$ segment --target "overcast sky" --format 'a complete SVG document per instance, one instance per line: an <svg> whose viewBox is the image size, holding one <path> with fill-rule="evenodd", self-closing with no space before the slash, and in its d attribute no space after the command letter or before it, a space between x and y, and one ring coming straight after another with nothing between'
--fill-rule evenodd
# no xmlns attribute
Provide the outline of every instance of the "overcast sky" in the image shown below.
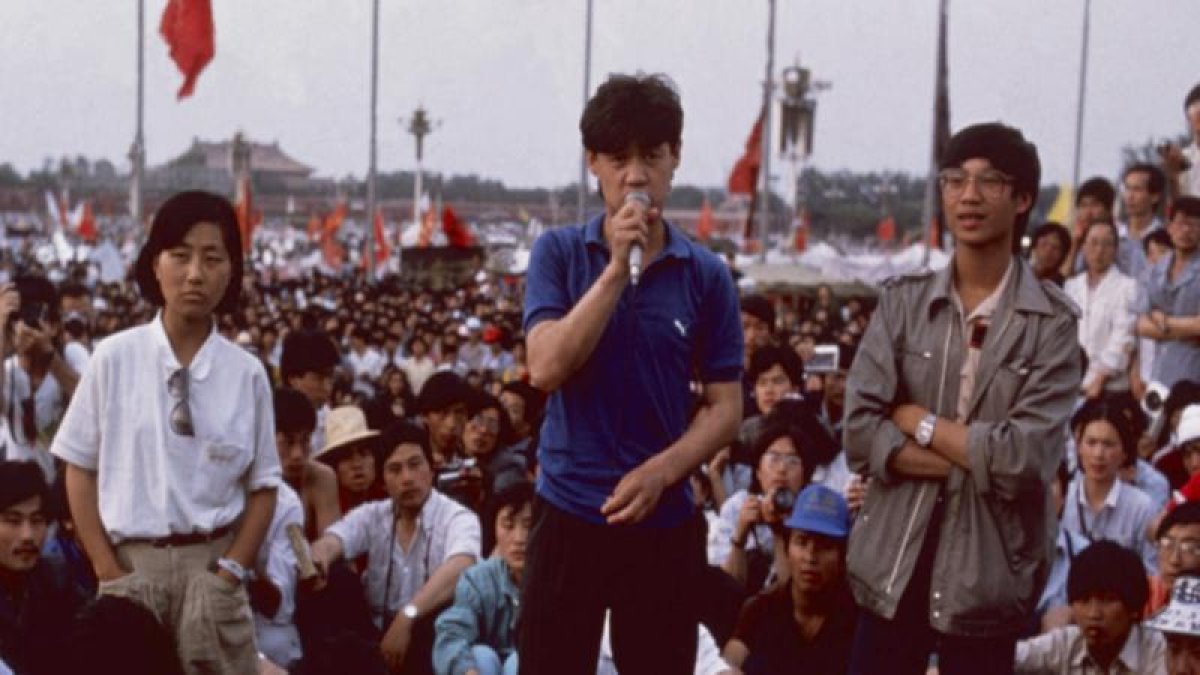
<svg viewBox="0 0 1200 675"><path fill-rule="evenodd" d="M578 178L585 0L381 0L378 165L384 171L413 168L415 143L396 121L423 103L441 126L426 140L426 166L451 173L475 173L516 186L564 186ZM166 0L146 0L146 122L148 161L153 166L183 152L194 138L225 140L240 128L256 141L274 141L325 176L365 175L368 164L370 0L213 0L217 50L191 99L174 100L181 79L156 28ZM819 96L813 164L822 169L923 171L928 161L937 0L778 0L776 62L779 69L799 58L832 87ZM0 159L26 171L63 154L110 158L124 170L134 131L136 0L0 0ZM677 81L685 109L683 162L676 182L721 187L744 144L760 103L766 56L767 0L595 0L592 88L612 71L662 71ZM1041 150L1045 183L1070 179L1084 0L951 0L950 81L952 127L998 119L1022 128ZM1194 0L1094 0L1083 156L1083 175L1118 173L1121 145L1183 133L1182 98L1200 78L1200 10Z"/></svg>

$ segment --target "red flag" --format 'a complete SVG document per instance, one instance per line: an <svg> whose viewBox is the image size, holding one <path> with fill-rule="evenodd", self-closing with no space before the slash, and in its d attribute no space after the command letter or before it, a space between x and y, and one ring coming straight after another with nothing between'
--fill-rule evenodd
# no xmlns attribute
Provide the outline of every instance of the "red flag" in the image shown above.
<svg viewBox="0 0 1200 675"><path fill-rule="evenodd" d="M887 214L878 223L876 232L878 240L882 243L889 244L894 241L896 232L896 224L894 219L891 214Z"/></svg>
<svg viewBox="0 0 1200 675"><path fill-rule="evenodd" d="M335 269L340 268L344 260L345 252L337 242L336 235L345 218L347 211L347 203L342 199L336 205L333 211L324 218L320 239L323 257L327 266Z"/></svg>
<svg viewBox="0 0 1200 675"><path fill-rule="evenodd" d="M181 99L192 94L199 74L212 59L215 53L214 30L210 0L169 0L160 21L160 32L169 48L171 58L185 77L184 81L176 97Z"/></svg>
<svg viewBox="0 0 1200 675"><path fill-rule="evenodd" d="M374 221L373 234L375 241L375 262L377 266L385 264L390 256L390 248L387 243L385 234L383 214L381 209L377 209ZM364 242L362 261L362 265L365 270L368 257L367 252L366 242Z"/></svg>
<svg viewBox="0 0 1200 675"><path fill-rule="evenodd" d="M714 229L713 211L709 202L706 197L702 202L702 206L696 228L696 234L699 241L705 242L710 239Z"/></svg>
<svg viewBox="0 0 1200 675"><path fill-rule="evenodd" d="M261 213L254 209L250 180L248 176L243 176L238 182L235 206L244 255L249 255L253 231L261 220Z"/></svg>
<svg viewBox="0 0 1200 675"><path fill-rule="evenodd" d="M448 244L454 247L465 248L473 246L475 242L473 236L467 226L457 216L451 207L448 205L443 208L443 230L446 236Z"/></svg>
<svg viewBox="0 0 1200 675"><path fill-rule="evenodd" d="M77 228L77 232L80 238L87 242L92 243L96 241L97 234L94 214L90 200L84 202L81 216Z"/></svg>
<svg viewBox="0 0 1200 675"><path fill-rule="evenodd" d="M757 190L757 182L761 159L763 112L761 111L746 142L744 154L738 159L731 173L728 182L728 192L735 194L743 194L754 195Z"/></svg>
<svg viewBox="0 0 1200 675"><path fill-rule="evenodd" d="M347 203L343 200L337 203L333 211L324 219L322 236L320 237L324 240L335 236L343 222L347 213Z"/></svg>

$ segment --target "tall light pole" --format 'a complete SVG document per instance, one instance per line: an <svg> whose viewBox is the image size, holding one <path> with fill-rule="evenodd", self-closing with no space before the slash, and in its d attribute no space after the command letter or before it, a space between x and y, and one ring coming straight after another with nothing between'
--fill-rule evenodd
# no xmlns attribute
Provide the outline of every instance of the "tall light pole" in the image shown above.
<svg viewBox="0 0 1200 675"><path fill-rule="evenodd" d="M590 93L590 82L592 37L593 0L586 0L584 65L583 74L583 105L586 106ZM588 172L586 150L581 150L580 173L577 200L577 216L579 224L585 222L586 218L585 210L588 187Z"/></svg>
<svg viewBox="0 0 1200 675"><path fill-rule="evenodd" d="M143 211L143 189L145 154L143 129L144 86L144 0L137 0L137 40L136 57L137 67L136 90L136 119L135 138L128 154L132 165L130 192L130 213L135 225L135 233L140 241L144 234L143 229L144 216Z"/></svg>
<svg viewBox="0 0 1200 675"><path fill-rule="evenodd" d="M376 178L377 130L378 50L379 16L379 0L372 0L372 31L370 76L369 149L369 162L367 182L366 247L366 279L369 283L375 280L375 232L374 228L376 205Z"/></svg>
<svg viewBox="0 0 1200 675"><path fill-rule="evenodd" d="M421 227L421 217L420 202L422 194L423 166L423 139L433 131L434 126L430 121L426 111L422 106L418 106L409 122L407 131L415 137L416 162L416 169L414 179L413 221L416 227Z"/></svg>
<svg viewBox="0 0 1200 675"><path fill-rule="evenodd" d="M1090 4L1092 0L1085 0L1084 9L1080 68L1077 105L1072 182L1072 190L1079 186L1082 141L1088 62Z"/></svg>
<svg viewBox="0 0 1200 675"><path fill-rule="evenodd" d="M770 195L771 115L773 88L774 55L776 0L768 0L769 10L766 75L764 83L763 103L764 107L761 142L761 192L759 213L760 221L759 232L760 246L760 262L766 263L768 242L768 231L770 219Z"/></svg>

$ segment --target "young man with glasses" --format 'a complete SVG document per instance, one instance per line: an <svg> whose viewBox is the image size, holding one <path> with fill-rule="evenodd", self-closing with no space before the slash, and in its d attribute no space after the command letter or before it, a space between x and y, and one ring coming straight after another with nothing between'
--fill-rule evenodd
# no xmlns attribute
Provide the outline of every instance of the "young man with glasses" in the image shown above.
<svg viewBox="0 0 1200 675"><path fill-rule="evenodd" d="M1171 388L1179 380L1195 377L1200 371L1200 261L1200 197L1180 197L1172 205L1168 227L1174 250L1149 272L1135 306L1138 316L1136 328L1137 335L1157 341L1152 380Z"/></svg>
<svg viewBox="0 0 1200 675"><path fill-rule="evenodd" d="M1150 616L1166 605L1170 599L1171 590L1176 580L1183 575L1200 573L1200 501L1181 504L1169 511L1157 527L1155 543L1158 554L1158 573L1150 578L1150 593L1147 603L1145 615Z"/></svg>
<svg viewBox="0 0 1200 675"><path fill-rule="evenodd" d="M1036 148L1015 129L996 123L969 127L953 136L941 161L941 207L957 245L948 267L939 272L920 272L887 282L847 378L844 445L851 470L871 477L871 486L849 541L848 571L851 587L862 610L850 673L924 673L933 652L942 674L1011 672L1015 638L1033 611L1048 568L1054 537L1054 513L1048 488L1062 457L1065 429L1081 376L1074 305L1053 283L1039 280L1017 252L1038 192L1040 169Z"/></svg>

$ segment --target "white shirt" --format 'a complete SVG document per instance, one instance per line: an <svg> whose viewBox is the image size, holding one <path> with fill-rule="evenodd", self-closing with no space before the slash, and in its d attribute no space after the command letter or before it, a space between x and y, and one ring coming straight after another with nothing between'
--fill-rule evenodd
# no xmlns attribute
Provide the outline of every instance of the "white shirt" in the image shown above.
<svg viewBox="0 0 1200 675"><path fill-rule="evenodd" d="M195 532L210 532L233 522L243 511L249 491L277 487L282 480L275 440L272 395L266 372L257 359L213 330L196 354L189 369L189 401L195 436L180 436L170 429L169 416L177 401L168 393L167 380L180 367L158 316L149 323L120 332L100 342L79 383L51 447L52 453L69 463L97 473L101 522L115 543L128 538L155 538Z"/></svg>
<svg viewBox="0 0 1200 675"><path fill-rule="evenodd" d="M355 379L367 378L373 381L379 378L387 362L386 358L383 353L372 348L367 348L360 354L355 353L352 349L348 351L345 357Z"/></svg>
<svg viewBox="0 0 1200 675"><path fill-rule="evenodd" d="M406 373L411 389L415 394L419 394L424 383L435 372L437 365L433 359L427 355L419 359L415 357L411 357L399 360L399 367Z"/></svg>
<svg viewBox="0 0 1200 675"><path fill-rule="evenodd" d="M287 483L281 482L277 489L276 505L271 523L256 560L256 572L260 578L265 577L279 590L281 598L276 614L272 617L267 617L257 612L254 613L257 646L273 663L286 666L303 657L300 637L293 620L295 610L296 588L298 574L296 557L287 534L287 526L292 523L304 528L304 510L300 497Z"/></svg>
<svg viewBox="0 0 1200 675"><path fill-rule="evenodd" d="M1108 375L1105 386L1106 390L1125 390L1129 388L1128 369L1130 355L1134 345L1134 327L1136 320L1134 305L1137 294L1137 281L1119 271L1114 264L1103 276L1095 288L1089 288L1086 271L1065 281L1064 290L1081 309L1082 315L1078 322L1079 341L1089 360L1089 366L1080 386L1087 387L1103 369Z"/></svg>
<svg viewBox="0 0 1200 675"><path fill-rule="evenodd" d="M1200 143L1194 142L1181 150L1183 154L1191 164L1191 168L1181 173L1179 179L1181 195L1192 196L1200 196Z"/></svg>
<svg viewBox="0 0 1200 675"><path fill-rule="evenodd" d="M477 561L480 556L480 524L477 516L457 502L433 489L420 512L417 530L406 553L394 536L393 504L390 499L377 500L357 506L325 531L341 540L344 558L353 559L367 552L368 562L364 583L373 619L381 628L384 617L398 610L410 601L444 562L455 555L467 555ZM392 576L388 580L389 562Z"/></svg>
<svg viewBox="0 0 1200 675"><path fill-rule="evenodd" d="M25 437L21 421L21 402L32 396L34 400L35 418L39 434L53 427L61 418L66 408L66 400L62 389L52 372L47 372L36 392L31 392L31 381L27 372L18 365L17 357L13 356L5 361L5 405L4 416L9 420L15 440L26 445L36 445L38 439L29 439Z"/></svg>

